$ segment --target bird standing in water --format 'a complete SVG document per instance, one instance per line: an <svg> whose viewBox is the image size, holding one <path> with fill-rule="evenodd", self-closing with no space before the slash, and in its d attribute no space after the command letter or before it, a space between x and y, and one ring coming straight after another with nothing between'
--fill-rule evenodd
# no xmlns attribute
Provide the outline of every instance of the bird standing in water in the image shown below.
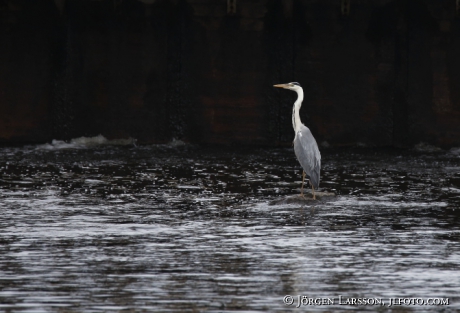
<svg viewBox="0 0 460 313"><path fill-rule="evenodd" d="M301 107L304 96L302 87L296 82L289 83L273 85L276 87L292 90L297 93L298 97L294 104L292 114L292 122L295 133L295 137L293 142L295 154L303 169L302 178L301 196L304 197L303 192L305 177L309 179L312 189L313 199L316 199L314 190L319 188L321 161L321 156L316 141L309 128L304 125L300 120L299 111Z"/></svg>

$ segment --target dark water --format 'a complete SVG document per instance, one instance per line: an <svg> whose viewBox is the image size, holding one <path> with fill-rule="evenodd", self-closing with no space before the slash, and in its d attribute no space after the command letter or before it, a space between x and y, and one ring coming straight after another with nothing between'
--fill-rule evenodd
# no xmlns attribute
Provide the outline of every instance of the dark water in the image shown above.
<svg viewBox="0 0 460 313"><path fill-rule="evenodd" d="M431 152L363 149L347 150L323 150L322 189L339 194L334 200L305 205L269 205L269 201L298 193L300 184L300 170L291 149L246 149L160 146L136 147L127 145L122 147L100 146L81 149L61 149L49 146L0 149L0 312L237 312L334 311L345 310L391 312L458 312L460 308L460 155L454 151ZM406 304L388 307L389 298L416 298L420 301L448 301L449 305ZM302 305L298 310L298 295L310 298L333 298L334 305ZM380 298L383 304L361 306L338 303L340 295L342 303L353 298ZM293 296L294 303L288 306L282 302L286 295Z"/></svg>

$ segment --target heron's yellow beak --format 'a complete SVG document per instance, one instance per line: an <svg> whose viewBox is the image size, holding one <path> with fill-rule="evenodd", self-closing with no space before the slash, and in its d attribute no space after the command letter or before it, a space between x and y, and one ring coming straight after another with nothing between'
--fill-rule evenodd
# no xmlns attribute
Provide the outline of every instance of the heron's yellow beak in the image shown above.
<svg viewBox="0 0 460 313"><path fill-rule="evenodd" d="M286 88L287 86L287 84L277 84L272 86L275 86L273 87L282 88Z"/></svg>

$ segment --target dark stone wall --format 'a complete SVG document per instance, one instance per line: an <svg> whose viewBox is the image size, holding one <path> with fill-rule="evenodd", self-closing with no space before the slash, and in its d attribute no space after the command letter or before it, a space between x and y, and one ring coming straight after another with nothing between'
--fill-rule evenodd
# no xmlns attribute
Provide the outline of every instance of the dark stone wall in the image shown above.
<svg viewBox="0 0 460 313"><path fill-rule="evenodd" d="M291 111L295 93L272 88L275 83L298 81L304 87L305 97L301 117L320 143L326 141L332 145L409 146L422 141L445 147L460 145L460 20L455 0L352 0L348 11L341 0L236 0L236 11L228 11L226 0L0 0L0 143L40 142L102 134L109 138L135 137L141 143L161 143L176 139L198 143L277 145L292 142Z"/></svg>
<svg viewBox="0 0 460 313"><path fill-rule="evenodd" d="M47 1L0 1L0 140L4 142L31 141L44 141L50 139L51 129L50 125L51 117L49 113L52 105L52 86L54 47L54 31L58 28L55 24L57 14L54 3Z"/></svg>

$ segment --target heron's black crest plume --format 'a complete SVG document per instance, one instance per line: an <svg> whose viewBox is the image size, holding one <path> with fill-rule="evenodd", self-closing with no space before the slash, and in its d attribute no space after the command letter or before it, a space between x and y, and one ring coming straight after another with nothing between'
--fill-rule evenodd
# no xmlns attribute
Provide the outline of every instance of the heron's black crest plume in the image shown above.
<svg viewBox="0 0 460 313"><path fill-rule="evenodd" d="M297 82L291 82L291 84L295 85L300 87L300 84Z"/></svg>

